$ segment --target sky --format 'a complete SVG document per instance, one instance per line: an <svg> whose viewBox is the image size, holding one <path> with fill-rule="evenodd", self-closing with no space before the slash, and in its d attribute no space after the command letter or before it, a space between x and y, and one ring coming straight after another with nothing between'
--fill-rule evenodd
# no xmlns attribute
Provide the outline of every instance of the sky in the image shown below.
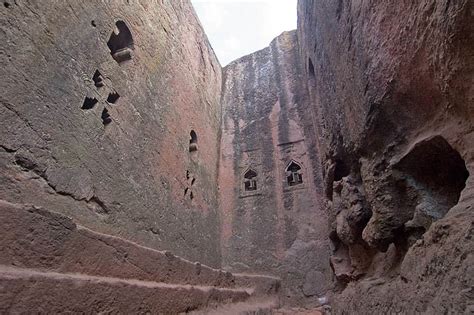
<svg viewBox="0 0 474 315"><path fill-rule="evenodd" d="M297 8L297 0L191 0L201 22L212 46L222 66L226 65L230 62L243 56L261 49L267 47L272 40L283 32L296 29L297 19L296 6Z"/></svg>

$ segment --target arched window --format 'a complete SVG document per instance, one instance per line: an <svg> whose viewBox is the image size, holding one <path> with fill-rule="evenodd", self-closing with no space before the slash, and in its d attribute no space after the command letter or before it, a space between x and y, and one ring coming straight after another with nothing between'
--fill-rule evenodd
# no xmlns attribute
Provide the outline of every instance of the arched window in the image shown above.
<svg viewBox="0 0 474 315"><path fill-rule="evenodd" d="M119 64L125 61L132 59L132 49L134 49L134 43L132 35L130 31L125 22L121 21L117 21L116 25L118 32L117 34L114 30L111 35L107 44L111 52L112 57L116 60Z"/></svg>
<svg viewBox="0 0 474 315"><path fill-rule="evenodd" d="M297 163L295 161L291 161L287 167L286 170L287 182L289 186L293 186L298 185L303 183L302 173L301 170L301 166Z"/></svg>
<svg viewBox="0 0 474 315"><path fill-rule="evenodd" d="M245 191L253 191L257 190L257 174L254 170L250 169L244 174L244 187Z"/></svg>
<svg viewBox="0 0 474 315"><path fill-rule="evenodd" d="M189 146L189 150L190 152L197 151L198 149L197 144L198 140L196 132L193 130L191 130L190 135Z"/></svg>

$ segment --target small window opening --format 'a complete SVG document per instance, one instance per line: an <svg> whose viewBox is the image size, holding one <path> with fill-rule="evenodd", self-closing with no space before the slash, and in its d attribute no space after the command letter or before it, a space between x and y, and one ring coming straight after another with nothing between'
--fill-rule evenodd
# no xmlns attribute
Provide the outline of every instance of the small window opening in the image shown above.
<svg viewBox="0 0 474 315"><path fill-rule="evenodd" d="M111 104L115 104L118 100L120 97L120 95L116 92L112 92L111 94L110 92L107 98L107 102Z"/></svg>
<svg viewBox="0 0 474 315"><path fill-rule="evenodd" d="M190 133L189 150L190 152L197 151L198 149L197 144L198 140L196 132L193 130L192 129Z"/></svg>
<svg viewBox="0 0 474 315"><path fill-rule="evenodd" d="M250 169L244 174L244 185L245 191L253 191L257 190L257 174L254 170Z"/></svg>
<svg viewBox="0 0 474 315"><path fill-rule="evenodd" d="M92 26L95 27L97 26L95 20L92 20L91 23Z"/></svg>
<svg viewBox="0 0 474 315"><path fill-rule="evenodd" d="M185 188L184 192L184 196L186 196L188 192L189 188Z"/></svg>
<svg viewBox="0 0 474 315"><path fill-rule="evenodd" d="M11 5L7 2L4 2L4 6L5 8L9 8L10 6Z"/></svg>
<svg viewBox="0 0 474 315"><path fill-rule="evenodd" d="M190 193L190 199L193 200L194 196L192 190Z"/></svg>
<svg viewBox="0 0 474 315"><path fill-rule="evenodd" d="M81 108L85 110L92 109L98 102L97 98L85 97L85 99Z"/></svg>
<svg viewBox="0 0 474 315"><path fill-rule="evenodd" d="M311 77L315 77L315 71L313 63L311 59L312 58L308 58L309 69L309 73Z"/></svg>
<svg viewBox="0 0 474 315"><path fill-rule="evenodd" d="M292 161L287 167L286 170L287 182L289 186L293 186L298 185L303 183L303 180L301 172L301 166L296 163L297 162Z"/></svg>
<svg viewBox="0 0 474 315"><path fill-rule="evenodd" d="M105 107L104 110L102 112L101 117L104 125L107 125L112 122L112 120L110 114L109 114L107 109Z"/></svg>
<svg viewBox="0 0 474 315"><path fill-rule="evenodd" d="M196 180L194 177L191 182L191 185L195 185L194 184Z"/></svg>
<svg viewBox="0 0 474 315"><path fill-rule="evenodd" d="M188 169L186 172L186 179L189 179L190 177L190 173Z"/></svg>
<svg viewBox="0 0 474 315"><path fill-rule="evenodd" d="M118 32L117 34L114 30L111 35L109 40L107 44L111 52L112 57L120 64L121 63L132 59L132 51L134 48L134 43L132 35L130 31L125 22L121 21L117 21L116 24Z"/></svg>
<svg viewBox="0 0 474 315"><path fill-rule="evenodd" d="M99 88L104 86L103 77L99 70L96 70L93 76L94 85Z"/></svg>

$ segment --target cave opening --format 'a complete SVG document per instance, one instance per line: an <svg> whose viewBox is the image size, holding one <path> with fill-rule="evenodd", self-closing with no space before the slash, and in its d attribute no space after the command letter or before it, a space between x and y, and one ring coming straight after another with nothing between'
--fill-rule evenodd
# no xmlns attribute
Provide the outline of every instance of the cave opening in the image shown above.
<svg viewBox="0 0 474 315"><path fill-rule="evenodd" d="M334 180L335 181L339 181L350 174L350 167L342 160L338 159L335 161Z"/></svg>
<svg viewBox="0 0 474 315"><path fill-rule="evenodd" d="M395 165L395 169L399 171L403 174L406 181L407 189L416 193L416 201L412 219L404 226L410 230L417 231L418 235L420 230L426 231L432 222L440 219L445 216L450 209L458 203L462 191L465 187L467 179L469 175L465 162L459 153L441 136L436 136L429 139L417 143L408 154L407 154Z"/></svg>

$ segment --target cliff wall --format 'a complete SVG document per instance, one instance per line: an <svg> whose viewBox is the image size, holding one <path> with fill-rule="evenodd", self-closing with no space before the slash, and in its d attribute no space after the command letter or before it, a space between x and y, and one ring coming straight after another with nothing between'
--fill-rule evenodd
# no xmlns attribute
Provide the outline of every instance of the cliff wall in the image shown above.
<svg viewBox="0 0 474 315"><path fill-rule="evenodd" d="M189 1L41 1L4 0L0 12L0 73L1 77L0 114L2 121L0 128L0 199L15 203L28 203L70 216L78 223L99 232L116 235L150 247L170 250L183 257L216 266L220 266L220 257L217 185L218 140L220 124L221 69Z"/></svg>
<svg viewBox="0 0 474 315"><path fill-rule="evenodd" d="M332 242L331 266L337 283L332 304L336 313L416 313L473 312L472 293L474 259L472 238L474 225L472 207L474 200L474 118L474 25L472 1L323 1L300 0L298 4L298 33L301 59L304 63L312 109L317 121L317 136L325 186L325 200L329 221L329 236Z"/></svg>
<svg viewBox="0 0 474 315"><path fill-rule="evenodd" d="M282 277L282 295L286 304L317 304L317 298L325 295L328 278L328 261L327 218L319 202L322 198L323 188L314 128L308 105L308 96L298 52L298 43L296 31L284 33L275 39L267 48L239 59L224 68L222 103L223 111L219 181L222 230L222 241L223 267L235 271L249 271L273 274Z"/></svg>
<svg viewBox="0 0 474 315"><path fill-rule="evenodd" d="M108 268L111 262L120 261L134 278L135 260L158 272L154 281L218 285L223 278L231 286L243 284L237 279L264 279L273 294L280 291L278 278L249 276L247 272L281 276L283 304L313 306L323 301L328 294L335 314L444 313L472 313L474 273L474 81L474 3L470 0L414 1L362 0L298 0L298 31L285 32L264 49L235 61L222 70L188 0L52 1L4 0L0 8L0 119L0 202L3 206L5 251L2 281L29 276L12 267L61 269L61 254L69 272L111 271L110 276L123 276L118 268ZM237 277L189 261L246 273ZM179 260L172 253L190 260L172 269L165 264ZM189 309L179 293L173 297L184 311ZM129 298L124 290L117 295L126 304ZM200 295L198 303L211 301L208 295ZM23 293L25 287L23 279L15 284ZM95 240L86 244L80 241L84 235ZM29 286L40 301L43 293ZM147 257L160 257L156 267ZM142 246L168 251L158 253ZM117 247L106 244L112 238ZM70 289L70 278L63 286Z"/></svg>

